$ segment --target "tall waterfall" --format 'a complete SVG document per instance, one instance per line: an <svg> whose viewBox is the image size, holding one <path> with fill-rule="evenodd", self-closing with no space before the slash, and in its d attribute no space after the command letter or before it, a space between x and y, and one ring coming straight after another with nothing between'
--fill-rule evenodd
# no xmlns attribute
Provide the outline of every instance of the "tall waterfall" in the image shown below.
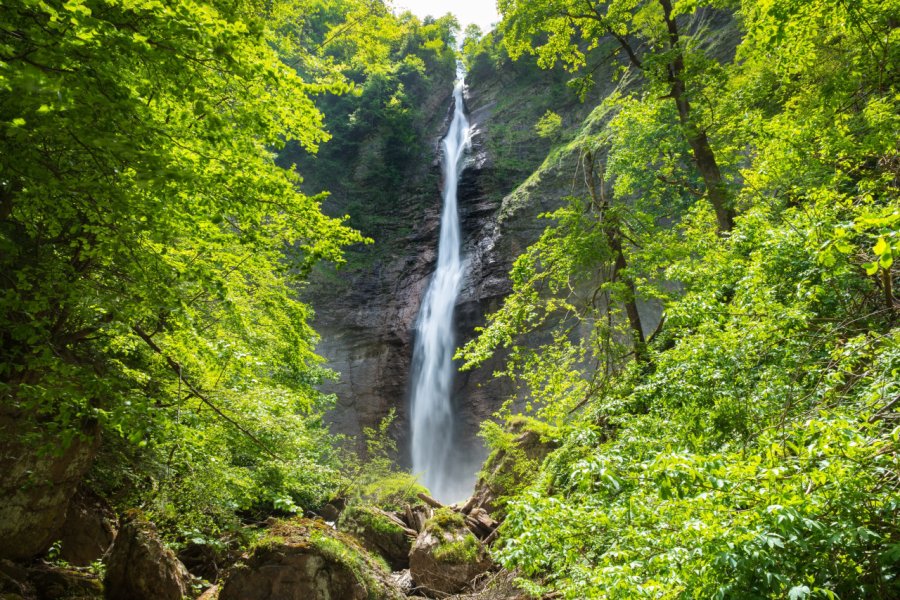
<svg viewBox="0 0 900 600"><path fill-rule="evenodd" d="M464 112L463 94L464 81L460 78L453 92L455 107L453 119L443 142L443 198L437 266L419 312L413 358L411 401L413 470L436 498L447 503L462 499L471 489L471 482L460 476L453 460L455 420L451 404L452 382L455 370L452 361L455 344L453 326L453 312L464 270L460 252L460 226L457 204L458 179L464 167L464 156L469 143L469 124Z"/></svg>

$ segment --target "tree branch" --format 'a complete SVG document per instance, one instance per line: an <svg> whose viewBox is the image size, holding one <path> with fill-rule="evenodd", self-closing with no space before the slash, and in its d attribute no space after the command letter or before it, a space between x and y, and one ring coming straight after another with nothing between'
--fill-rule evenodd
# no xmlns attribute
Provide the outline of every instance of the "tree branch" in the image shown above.
<svg viewBox="0 0 900 600"><path fill-rule="evenodd" d="M255 444L259 448L273 458L280 461L282 459L253 434L236 421L227 415L193 384L183 376L181 364L176 361L165 353L153 340L151 336L136 325L131 328L152 350L163 357L168 365L181 379L184 384L190 391L195 396L208 406L220 417L232 425Z"/></svg>

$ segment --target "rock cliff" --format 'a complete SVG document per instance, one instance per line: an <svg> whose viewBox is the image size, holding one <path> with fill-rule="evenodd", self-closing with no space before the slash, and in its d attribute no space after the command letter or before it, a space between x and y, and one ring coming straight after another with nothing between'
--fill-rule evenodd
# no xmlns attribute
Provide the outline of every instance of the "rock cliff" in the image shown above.
<svg viewBox="0 0 900 600"><path fill-rule="evenodd" d="M347 435L362 450L362 429L376 426L393 407L398 414L391 431L398 443L400 464L409 464L408 380L415 324L421 300L435 267L440 215L440 142L452 113L452 77L434 85L423 102L423 143L416 164L406 169L403 184L394 190L388 202L373 202L365 207L365 217L350 211L351 221L376 243L351 250L348 262L341 270L323 269L317 272L308 297L316 311L315 325L322 337L318 350L341 376L322 387L338 397L329 417L334 431ZM539 178L528 178L547 157L553 141L535 136L534 124L550 108L561 114L567 127L580 123L591 103L582 104L565 85L568 75L560 70L543 71L526 61L507 61L472 72L464 99L472 128L471 149L459 186L459 206L467 271L455 310L457 344L464 344L510 291L509 270L516 257L539 236L548 222L537 215L557 208L570 188L574 165L563 161ZM503 362L498 358L473 371L456 374L453 396L458 422L459 455L454 458L474 475L486 456L477 434L481 423L515 392L509 380L492 376ZM326 200L325 209L339 215L353 206L348 197L368 193L359 171L372 168L373 154L360 151L344 170L348 177L341 192ZM597 96L609 91L597 88L590 93ZM371 139L364 146L378 146Z"/></svg>

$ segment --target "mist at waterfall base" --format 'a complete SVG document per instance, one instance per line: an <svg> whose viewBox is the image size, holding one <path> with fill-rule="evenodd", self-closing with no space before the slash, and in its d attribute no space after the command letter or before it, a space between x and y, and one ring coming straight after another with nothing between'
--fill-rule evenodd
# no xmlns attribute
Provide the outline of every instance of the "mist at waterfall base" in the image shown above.
<svg viewBox="0 0 900 600"><path fill-rule="evenodd" d="M465 461L459 460L455 439L456 416L453 409L451 396L453 379L456 371L452 358L455 348L453 312L466 265L461 255L460 221L457 206L457 190L459 178L465 166L465 156L469 143L469 124L464 111L463 93L464 82L461 77L453 90L454 114L448 131L442 142L443 189L442 193L443 205L441 218L437 265L421 306L417 322L412 367L411 390L412 469L436 499L446 503L459 501L471 494L475 478L475 469Z"/></svg>

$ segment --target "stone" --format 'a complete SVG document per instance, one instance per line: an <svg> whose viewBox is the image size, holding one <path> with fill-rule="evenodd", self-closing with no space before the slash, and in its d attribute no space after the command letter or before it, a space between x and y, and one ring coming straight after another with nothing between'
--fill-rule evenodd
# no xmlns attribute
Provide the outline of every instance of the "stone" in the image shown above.
<svg viewBox="0 0 900 600"><path fill-rule="evenodd" d="M87 566L96 560L100 559L112 544L119 524L115 513L106 501L85 487L81 485L69 505L65 521L62 527L60 557L71 565L78 566Z"/></svg>
<svg viewBox="0 0 900 600"><path fill-rule="evenodd" d="M461 592L475 579L492 568L493 564L485 548L477 538L469 531L461 514L445 508L436 511L416 540L410 554L410 573L416 590L431 597L440 597Z"/></svg>
<svg viewBox="0 0 900 600"><path fill-rule="evenodd" d="M409 568L409 553L416 533L409 529L397 518L373 507L359 506L351 506L344 511L338 524L339 529L357 538L368 551L376 552L388 562L392 570L397 571Z"/></svg>
<svg viewBox="0 0 900 600"><path fill-rule="evenodd" d="M102 600L104 596L103 587L97 575L86 569L60 566L39 561L29 566L17 564L7 560L0 560L0 600Z"/></svg>
<svg viewBox="0 0 900 600"><path fill-rule="evenodd" d="M341 512L337 507L330 503L326 503L318 512L319 516L326 521L331 522L337 522L340 517Z"/></svg>
<svg viewBox="0 0 900 600"><path fill-rule="evenodd" d="M506 423L506 434L512 438L512 443L497 449L486 460L474 490L473 497L467 504L471 504L472 510L481 509L498 518L502 517L505 511L505 497L513 494L524 485L530 482L530 478L538 469L549 453L560 446L555 438L556 432L552 427L525 417L514 417Z"/></svg>
<svg viewBox="0 0 900 600"><path fill-rule="evenodd" d="M83 426L81 437L76 435L66 447L60 447L50 434L41 432L27 416L8 407L0 407L0 483L0 558L23 561L43 555L58 538L65 519L68 506L77 486L92 462L97 450L98 432L96 423ZM29 443L24 441L27 430L33 428Z"/></svg>
<svg viewBox="0 0 900 600"><path fill-rule="evenodd" d="M177 557L192 575L206 581L215 583L219 581L224 572L239 560L243 551L240 536L226 535L215 540L199 539L187 539L177 553Z"/></svg>
<svg viewBox="0 0 900 600"><path fill-rule="evenodd" d="M333 529L321 521L300 518L287 521L277 521L272 524L267 534L242 561L233 567L225 578L218 600L401 600L406 597L391 578L386 566L363 549L353 538Z"/></svg>
<svg viewBox="0 0 900 600"><path fill-rule="evenodd" d="M22 566L5 559L0 559L0 599L5 600L18 600L29 596L33 597L33 589L31 585L28 581L28 574L26 569Z"/></svg>
<svg viewBox="0 0 900 600"><path fill-rule="evenodd" d="M391 578L402 591L404 594L411 595L414 591L414 586L410 571L408 568L401 571L396 571L391 573Z"/></svg>
<svg viewBox="0 0 900 600"><path fill-rule="evenodd" d="M107 560L107 570L104 582L108 600L181 600L183 596L191 596L191 578L183 564L177 559L173 552L164 546L158 536L155 527L135 511L127 515L111 548Z"/></svg>
<svg viewBox="0 0 900 600"><path fill-rule="evenodd" d="M37 598L41 600L102 600L104 596L104 589L97 575L86 570L56 567L52 565L40 565L29 570L29 580L33 585Z"/></svg>

